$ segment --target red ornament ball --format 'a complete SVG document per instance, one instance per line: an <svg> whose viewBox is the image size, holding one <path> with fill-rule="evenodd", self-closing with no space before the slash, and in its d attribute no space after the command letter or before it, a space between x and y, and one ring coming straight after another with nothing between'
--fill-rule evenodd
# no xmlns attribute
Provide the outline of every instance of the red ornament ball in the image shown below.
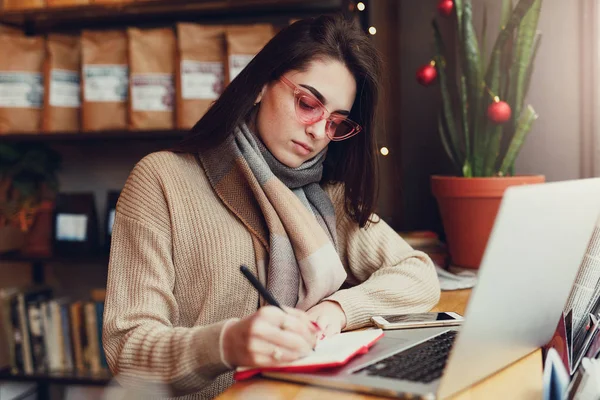
<svg viewBox="0 0 600 400"><path fill-rule="evenodd" d="M452 13L454 6L453 0L440 0L437 6L438 11L441 15L445 17L449 17Z"/></svg>
<svg viewBox="0 0 600 400"><path fill-rule="evenodd" d="M487 114L488 118L495 124L501 124L506 122L510 119L511 115L511 109L508 103L501 101L495 101L488 107Z"/></svg>
<svg viewBox="0 0 600 400"><path fill-rule="evenodd" d="M422 65L417 71L416 76L417 82L424 86L428 86L434 82L437 76L437 71L434 65L430 64Z"/></svg>

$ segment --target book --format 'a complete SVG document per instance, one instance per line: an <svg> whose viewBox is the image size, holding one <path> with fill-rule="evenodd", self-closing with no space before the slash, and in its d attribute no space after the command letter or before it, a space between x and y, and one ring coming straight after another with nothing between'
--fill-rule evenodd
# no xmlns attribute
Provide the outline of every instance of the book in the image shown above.
<svg viewBox="0 0 600 400"><path fill-rule="evenodd" d="M583 358L590 353L597 353L600 348L599 320L600 316L600 218L590 239L573 285L554 334L550 341L543 347L547 355L550 348L554 348L562 360L569 375L574 376Z"/></svg>
<svg viewBox="0 0 600 400"><path fill-rule="evenodd" d="M360 354L364 354L384 335L382 329L370 329L368 330L354 331L341 333L319 341L314 352L303 358L287 363L282 363L268 367L238 367L234 375L234 380L244 380L261 373L267 371L306 372L314 371L326 368L338 367L347 364L351 359Z"/></svg>
<svg viewBox="0 0 600 400"><path fill-rule="evenodd" d="M86 368L84 358L84 350L87 346L87 337L85 334L85 330L83 314L83 301L76 301L70 305L71 334L73 343L74 362L77 372L84 373L86 372Z"/></svg>
<svg viewBox="0 0 600 400"><path fill-rule="evenodd" d="M74 368L74 362L72 340L71 331L70 327L71 323L69 313L70 303L66 303L60 304L60 319L62 326L62 339L64 343L64 367L66 371L72 371Z"/></svg>
<svg viewBox="0 0 600 400"><path fill-rule="evenodd" d="M44 340L45 333L43 329L41 310L41 301L33 300L26 305L29 322L29 330L34 373L43 373L47 371L48 363Z"/></svg>
<svg viewBox="0 0 600 400"><path fill-rule="evenodd" d="M553 347L548 352L544 365L543 378L543 400L561 400L563 399L569 385L569 380L570 376L567 372L559 354Z"/></svg>
<svg viewBox="0 0 600 400"><path fill-rule="evenodd" d="M98 374L102 372L102 368L100 352L101 344L98 335L96 307L94 302L86 302L84 305L84 317L88 347L86 351L87 358L90 368L91 374Z"/></svg>
<svg viewBox="0 0 600 400"><path fill-rule="evenodd" d="M101 365L103 369L108 369L108 366L106 358L103 347L102 332L103 324L104 302L95 301L94 303L96 308L96 322L98 334L99 346L99 352Z"/></svg>
<svg viewBox="0 0 600 400"><path fill-rule="evenodd" d="M52 367L61 372L67 371L68 362L67 359L67 354L65 346L65 336L63 320L61 309L64 305L68 303L69 299L65 297L51 300L49 303L52 332L53 347L54 351Z"/></svg>
<svg viewBox="0 0 600 400"><path fill-rule="evenodd" d="M16 370L14 335L11 317L11 298L17 295L17 288L2 288L0 291L0 369L9 366Z"/></svg>
<svg viewBox="0 0 600 400"><path fill-rule="evenodd" d="M38 320L39 314L33 318L36 325L33 332L30 321L29 310L29 305L38 303L49 299L52 295L52 289L44 285L39 286L38 285L25 288L18 293L16 297L16 306L18 326L20 332L22 359L22 371L27 374L33 374L36 372L43 371L45 367L44 362L44 353L42 332L38 332L37 328L41 329L41 325ZM36 365L36 363L42 363L42 365ZM17 340L17 334L14 339Z"/></svg>

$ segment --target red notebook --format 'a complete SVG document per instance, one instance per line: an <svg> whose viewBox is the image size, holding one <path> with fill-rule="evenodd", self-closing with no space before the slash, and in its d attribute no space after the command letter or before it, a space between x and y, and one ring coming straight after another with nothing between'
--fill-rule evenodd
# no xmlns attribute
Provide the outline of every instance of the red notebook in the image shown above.
<svg viewBox="0 0 600 400"><path fill-rule="evenodd" d="M366 353L374 343L378 341L384 335L382 329L370 329L358 331L345 332L323 340L318 343L315 352L306 357L292 362L279 364L269 367L256 368L252 367L238 367L234 375L234 380L243 380L251 377L264 371L309 372L327 368L336 367L344 365L357 355Z"/></svg>

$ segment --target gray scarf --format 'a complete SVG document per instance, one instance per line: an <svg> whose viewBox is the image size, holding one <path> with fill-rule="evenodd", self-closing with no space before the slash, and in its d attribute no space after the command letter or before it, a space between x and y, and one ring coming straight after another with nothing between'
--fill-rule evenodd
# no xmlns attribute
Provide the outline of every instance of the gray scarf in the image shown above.
<svg viewBox="0 0 600 400"><path fill-rule="evenodd" d="M339 289L347 276L337 252L337 241L335 212L331 201L319 184L322 174L326 149L297 168L290 168L279 162L245 124L237 128L234 134L218 147L199 155L212 187L223 201L240 219L252 233L259 278L282 304L306 310ZM261 222L252 217L257 213L265 218ZM249 213L249 207L255 211Z"/></svg>

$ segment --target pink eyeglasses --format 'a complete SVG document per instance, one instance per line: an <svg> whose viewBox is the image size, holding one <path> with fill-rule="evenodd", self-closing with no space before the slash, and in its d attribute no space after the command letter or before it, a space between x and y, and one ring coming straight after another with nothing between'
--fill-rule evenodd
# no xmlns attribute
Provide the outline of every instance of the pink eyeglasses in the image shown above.
<svg viewBox="0 0 600 400"><path fill-rule="evenodd" d="M362 128L356 123L343 115L329 112L325 107L318 99L283 76L279 80L293 90L296 116L301 123L309 125L319 122L323 119L327 120L325 132L332 141L340 141L351 137L360 132Z"/></svg>

